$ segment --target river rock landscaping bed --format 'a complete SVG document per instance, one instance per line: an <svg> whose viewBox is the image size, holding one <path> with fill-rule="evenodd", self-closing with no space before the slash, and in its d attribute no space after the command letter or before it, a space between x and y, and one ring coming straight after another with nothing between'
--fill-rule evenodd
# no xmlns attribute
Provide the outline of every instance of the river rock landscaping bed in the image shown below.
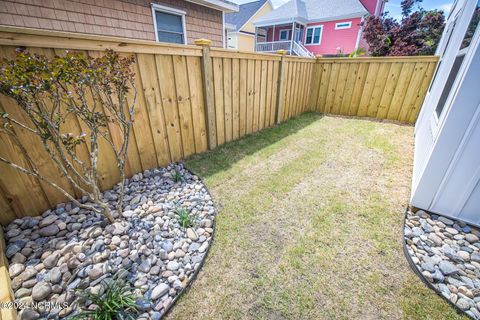
<svg viewBox="0 0 480 320"><path fill-rule="evenodd" d="M159 319L192 279L199 268L212 241L215 213L214 205L206 188L199 178L188 171L180 164L173 164L165 168L150 170L135 175L126 182L124 208L120 218L115 210L116 222L110 225L103 216L77 207L71 203L62 204L38 217L27 217L15 220L5 228L5 237L7 242L6 253L10 265L9 270L12 288L17 302L28 304L32 302L49 302L60 304L49 309L47 304L20 310L19 319L32 319L45 318L52 319L69 317L78 312L78 300L77 289L86 289L96 292L104 291L104 283L115 276L124 278L131 284L134 294L138 295L137 304L140 311L138 319ZM193 224L189 229L180 226L178 211L180 207L188 212ZM116 204L118 186L102 194L113 210ZM64 303L68 304L67 308L59 307Z"/></svg>
<svg viewBox="0 0 480 320"><path fill-rule="evenodd" d="M429 213L420 210L415 213L407 212L404 232L407 251L416 267L427 281L444 297L474 319L480 319L480 230L459 221Z"/></svg>

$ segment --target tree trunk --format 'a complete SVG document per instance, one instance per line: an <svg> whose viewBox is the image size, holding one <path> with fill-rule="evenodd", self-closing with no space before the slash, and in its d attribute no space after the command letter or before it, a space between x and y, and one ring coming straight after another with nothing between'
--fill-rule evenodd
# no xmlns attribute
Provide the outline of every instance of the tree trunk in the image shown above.
<svg viewBox="0 0 480 320"><path fill-rule="evenodd" d="M114 223L115 221L115 220L112 215L110 209L107 204L102 204L102 214L107 218L110 223Z"/></svg>

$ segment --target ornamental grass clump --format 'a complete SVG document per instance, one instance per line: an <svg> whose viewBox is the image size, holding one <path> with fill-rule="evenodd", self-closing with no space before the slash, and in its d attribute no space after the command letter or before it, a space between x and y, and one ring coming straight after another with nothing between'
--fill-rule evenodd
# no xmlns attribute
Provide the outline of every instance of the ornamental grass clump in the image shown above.
<svg viewBox="0 0 480 320"><path fill-rule="evenodd" d="M127 282L119 279L115 280L111 279L108 283L103 283L105 289L104 292L98 293L93 293L88 290L79 290L77 293L80 298L80 307L81 311L72 318L76 320L84 319L93 320L133 320L137 318L138 310L136 303L137 298L132 292L131 286L127 284ZM83 305L88 301L95 306L93 308L87 308Z"/></svg>
<svg viewBox="0 0 480 320"><path fill-rule="evenodd" d="M194 223L193 222L193 218L192 218L187 210L183 208L179 207L178 206L175 210L175 212L178 216L178 221L181 227L185 229L192 227Z"/></svg>
<svg viewBox="0 0 480 320"><path fill-rule="evenodd" d="M175 169L172 175L172 178L175 183L177 183L183 181L183 177L181 173L176 169Z"/></svg>
<svg viewBox="0 0 480 320"><path fill-rule="evenodd" d="M123 58L109 49L102 57L93 58L84 54L68 52L63 57L57 56L51 59L19 49L14 59L9 60L5 59L0 63L0 93L13 99L17 104L9 104L7 109L0 109L0 134L8 137L21 153L26 162L18 163L0 155L0 161L47 184L60 192L79 207L104 214L110 222L114 221L108 204L101 199L98 171L98 158L109 148L114 152L116 163L109 164L117 167L121 178L117 208L121 213L123 197L125 175L124 171L135 102L136 90L134 84L134 74L130 68L134 61L133 56ZM90 203L82 203L76 200L75 195L61 187L59 183L42 175L37 166L36 156L22 138L26 134L34 136L41 144L61 175L67 179L77 192L88 196ZM71 125L76 121L81 129L74 132ZM101 140L106 147L98 148ZM87 150L82 156L79 150Z"/></svg>

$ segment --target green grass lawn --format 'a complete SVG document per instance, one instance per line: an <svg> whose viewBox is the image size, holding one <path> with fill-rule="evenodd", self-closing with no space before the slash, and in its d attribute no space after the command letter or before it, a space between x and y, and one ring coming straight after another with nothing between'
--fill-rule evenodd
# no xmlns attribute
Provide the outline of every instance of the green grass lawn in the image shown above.
<svg viewBox="0 0 480 320"><path fill-rule="evenodd" d="M316 114L305 114L286 123L225 145L211 152L195 156L186 161L187 167L203 178L210 189L218 209L215 239L207 260L197 279L168 315L169 319L456 319L461 318L450 306L424 285L410 269L403 255L402 246L402 231L403 215L409 199L413 154L413 127L367 120L326 117Z"/></svg>

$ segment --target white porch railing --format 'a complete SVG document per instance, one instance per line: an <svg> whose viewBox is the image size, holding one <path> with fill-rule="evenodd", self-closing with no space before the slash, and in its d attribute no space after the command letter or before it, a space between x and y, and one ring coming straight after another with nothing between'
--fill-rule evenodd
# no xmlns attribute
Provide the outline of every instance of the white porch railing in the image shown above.
<svg viewBox="0 0 480 320"><path fill-rule="evenodd" d="M256 51L259 52L274 52L278 50L290 50L291 42L292 41L276 41L274 42L265 42L257 43L256 46Z"/></svg>
<svg viewBox="0 0 480 320"><path fill-rule="evenodd" d="M296 41L294 41L293 46L293 52L297 55L303 57L308 57L313 58L315 57L314 54L313 54L300 43Z"/></svg>

